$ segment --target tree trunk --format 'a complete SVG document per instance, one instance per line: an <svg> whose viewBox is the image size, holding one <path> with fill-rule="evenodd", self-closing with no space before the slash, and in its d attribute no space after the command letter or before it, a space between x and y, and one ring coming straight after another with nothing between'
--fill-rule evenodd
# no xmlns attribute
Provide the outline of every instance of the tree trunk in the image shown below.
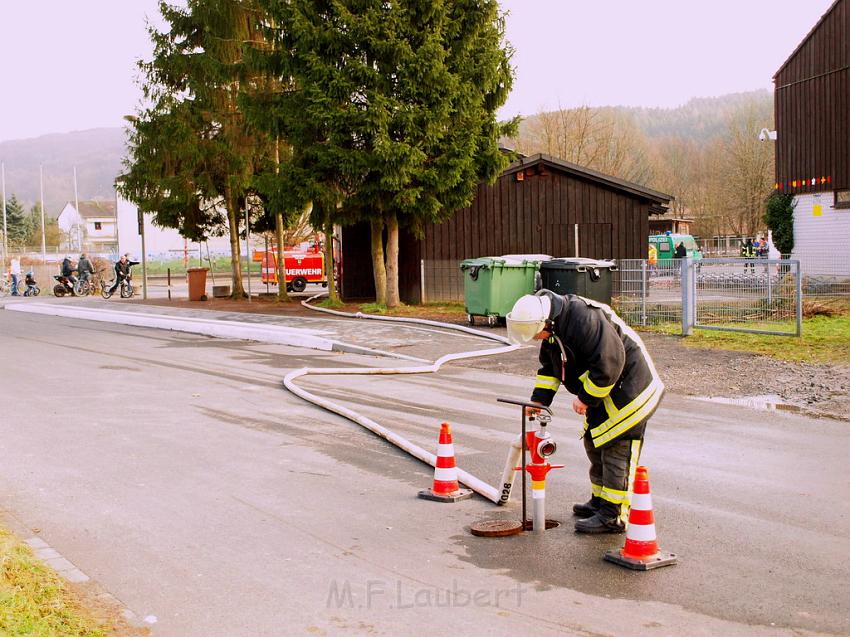
<svg viewBox="0 0 850 637"><path fill-rule="evenodd" d="M386 304L388 308L392 308L396 307L400 304L399 287L399 272L398 268L399 248L399 232L398 221L396 213L392 211L386 218L387 233L386 268L387 287L386 290Z"/></svg>
<svg viewBox="0 0 850 637"><path fill-rule="evenodd" d="M326 219L325 226L324 255L329 300L333 303L337 303L339 299L336 287L333 246L333 223L328 219Z"/></svg>
<svg viewBox="0 0 850 637"><path fill-rule="evenodd" d="M285 252L285 230L282 211L278 210L275 216L275 231L277 246L277 253L276 258L277 270L278 292L277 298L278 302L292 302L287 292L286 279ZM279 174L280 158L280 143L278 138L276 138L274 147L275 155L275 174Z"/></svg>
<svg viewBox="0 0 850 637"><path fill-rule="evenodd" d="M387 274L384 260L383 237L383 231L384 223L382 218L376 218L371 221L371 247L374 279L376 295L376 303L380 305L386 305L387 299Z"/></svg>
<svg viewBox="0 0 850 637"><path fill-rule="evenodd" d="M278 292L277 298L278 302L283 302L288 303L292 301L287 292L286 282L285 251L285 240L283 215L281 211L276 211L276 221L275 232L277 247L277 253L276 258L277 268Z"/></svg>
<svg viewBox="0 0 850 637"><path fill-rule="evenodd" d="M224 202L227 214L231 252L232 284L232 291L231 298L236 299L242 298L246 296L242 283L241 260L241 256L239 234L238 212L231 188L228 185L225 189Z"/></svg>

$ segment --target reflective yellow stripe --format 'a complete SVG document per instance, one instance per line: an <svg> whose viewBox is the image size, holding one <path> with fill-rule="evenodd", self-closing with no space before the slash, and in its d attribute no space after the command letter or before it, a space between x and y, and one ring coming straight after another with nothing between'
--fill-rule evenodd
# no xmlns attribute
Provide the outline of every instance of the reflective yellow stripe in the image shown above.
<svg viewBox="0 0 850 637"><path fill-rule="evenodd" d="M602 499L615 504L622 504L629 501L629 495L628 491L622 491L603 486L600 496Z"/></svg>
<svg viewBox="0 0 850 637"><path fill-rule="evenodd" d="M611 414L607 420L591 430L591 436L595 438L605 433L610 429L639 409L658 391L660 384L654 381L633 400L618 411L611 400L606 406L606 411Z"/></svg>
<svg viewBox="0 0 850 637"><path fill-rule="evenodd" d="M659 391L648 400L641 408L628 418L610 429L601 436L593 438L593 443L596 448L617 437L646 418L657 405L660 400L661 392Z"/></svg>
<svg viewBox="0 0 850 637"><path fill-rule="evenodd" d="M592 491L592 495L596 497L598 497L601 495L603 487L600 485L593 483L591 483Z"/></svg>
<svg viewBox="0 0 850 637"><path fill-rule="evenodd" d="M590 395L599 398L607 397L614 385L612 385L605 387L598 386L589 378L589 371L581 375L579 379L582 381L585 391Z"/></svg>
<svg viewBox="0 0 850 637"><path fill-rule="evenodd" d="M537 374L535 388L550 389L548 390L557 391L560 385L560 380L556 378L548 376L538 375Z"/></svg>
<svg viewBox="0 0 850 637"><path fill-rule="evenodd" d="M631 444L631 450L629 462L629 467L627 489L629 494L633 493L635 475L639 460L641 445L641 440L633 440ZM628 526L631 496L628 500L621 505L620 519Z"/></svg>

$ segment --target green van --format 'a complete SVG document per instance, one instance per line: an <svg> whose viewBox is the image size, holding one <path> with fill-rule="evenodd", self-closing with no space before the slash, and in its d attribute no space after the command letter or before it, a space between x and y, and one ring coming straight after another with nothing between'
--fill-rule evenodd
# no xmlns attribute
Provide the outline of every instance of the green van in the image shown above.
<svg viewBox="0 0 850 637"><path fill-rule="evenodd" d="M671 261L675 258L675 251L676 247L679 243L683 243L687 253L687 257L696 260L702 259L702 255L695 240L692 235L686 234L674 234L669 232L661 235L653 235L649 237L649 246L657 249L657 260L659 265L664 265Z"/></svg>

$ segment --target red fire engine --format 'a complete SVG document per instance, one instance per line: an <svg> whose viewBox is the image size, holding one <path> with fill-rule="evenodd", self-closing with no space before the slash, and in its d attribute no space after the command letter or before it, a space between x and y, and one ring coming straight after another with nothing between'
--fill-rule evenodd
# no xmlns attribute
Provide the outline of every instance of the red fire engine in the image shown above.
<svg viewBox="0 0 850 637"><path fill-rule="evenodd" d="M323 288L327 286L323 255L319 244L315 243L305 250L295 249L288 249L284 251L284 262L286 270L286 283L287 291L303 292L308 283L322 284ZM271 249L267 252L263 250L254 250L252 261L261 263L262 283L277 284L277 249Z"/></svg>

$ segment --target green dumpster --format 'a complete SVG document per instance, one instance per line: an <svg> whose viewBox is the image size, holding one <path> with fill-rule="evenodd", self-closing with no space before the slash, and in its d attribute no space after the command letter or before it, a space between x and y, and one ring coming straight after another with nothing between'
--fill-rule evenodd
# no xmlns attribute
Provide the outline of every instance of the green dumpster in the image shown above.
<svg viewBox="0 0 850 637"><path fill-rule="evenodd" d="M485 317L488 325L494 326L509 313L517 299L526 294L534 293L537 285L538 273L541 261L537 260L496 257L483 257L464 260L460 265L464 281L464 299L469 323L474 326L475 316Z"/></svg>

